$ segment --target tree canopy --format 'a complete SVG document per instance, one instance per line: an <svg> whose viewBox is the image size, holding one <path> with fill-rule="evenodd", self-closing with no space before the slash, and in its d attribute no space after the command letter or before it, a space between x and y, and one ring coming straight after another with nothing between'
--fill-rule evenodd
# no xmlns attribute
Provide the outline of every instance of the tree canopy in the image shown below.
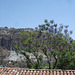
<svg viewBox="0 0 75 75"><path fill-rule="evenodd" d="M75 69L75 63L74 65L75 59L75 42L70 36L71 33L72 35L72 31L68 31L68 27L70 26L66 25L67 26L62 25L58 26L54 21L55 20L50 20L50 21L49 23L47 19L44 20L45 24L40 25L37 27L35 27L35 31L31 32L24 32L19 34L20 36L21 44L23 44L24 48L24 50L22 50L17 46L15 46L15 49L26 57L27 61L26 60L27 64L28 69L29 68L42 69L42 68L45 69L45 68L50 69ZM36 59L36 61L32 60L26 52L32 53L33 55Z"/></svg>

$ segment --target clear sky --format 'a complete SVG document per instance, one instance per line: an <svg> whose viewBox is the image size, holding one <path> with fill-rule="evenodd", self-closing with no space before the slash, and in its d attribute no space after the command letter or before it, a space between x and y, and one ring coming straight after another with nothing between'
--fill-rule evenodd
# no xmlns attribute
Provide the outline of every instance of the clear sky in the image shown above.
<svg viewBox="0 0 75 75"><path fill-rule="evenodd" d="M61 24L65 25L69 25L69 30L72 30L73 31L72 38L75 39L75 0L0 0L0 27L5 27L5 26L9 27L20 28L29 28L27 27L32 28L36 27L40 24L43 24L44 23L44 19L48 19L49 21L51 20L55 20L55 21L58 25Z"/></svg>

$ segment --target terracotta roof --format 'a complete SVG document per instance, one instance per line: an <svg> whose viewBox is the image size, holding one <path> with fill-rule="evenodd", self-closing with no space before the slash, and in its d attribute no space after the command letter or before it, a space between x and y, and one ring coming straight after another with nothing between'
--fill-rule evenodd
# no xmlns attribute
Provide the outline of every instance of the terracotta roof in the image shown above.
<svg viewBox="0 0 75 75"><path fill-rule="evenodd" d="M58 70L57 68L57 70L43 69L31 69L17 68L10 68L4 67L0 67L0 75L75 75L75 70Z"/></svg>

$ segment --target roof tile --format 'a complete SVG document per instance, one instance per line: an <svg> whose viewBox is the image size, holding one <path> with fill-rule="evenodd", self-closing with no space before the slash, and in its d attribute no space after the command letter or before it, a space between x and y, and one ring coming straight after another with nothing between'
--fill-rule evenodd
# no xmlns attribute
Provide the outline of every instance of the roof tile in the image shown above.
<svg viewBox="0 0 75 75"><path fill-rule="evenodd" d="M58 70L57 68L57 70L43 69L31 69L17 68L10 68L4 67L0 67L0 75L75 75L75 70Z"/></svg>

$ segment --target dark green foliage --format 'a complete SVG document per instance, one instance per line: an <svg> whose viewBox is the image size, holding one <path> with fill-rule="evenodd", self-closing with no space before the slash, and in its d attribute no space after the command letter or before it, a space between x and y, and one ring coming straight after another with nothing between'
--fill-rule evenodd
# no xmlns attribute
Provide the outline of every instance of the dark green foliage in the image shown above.
<svg viewBox="0 0 75 75"><path fill-rule="evenodd" d="M39 57L40 62L42 60L43 56L41 54Z"/></svg>

